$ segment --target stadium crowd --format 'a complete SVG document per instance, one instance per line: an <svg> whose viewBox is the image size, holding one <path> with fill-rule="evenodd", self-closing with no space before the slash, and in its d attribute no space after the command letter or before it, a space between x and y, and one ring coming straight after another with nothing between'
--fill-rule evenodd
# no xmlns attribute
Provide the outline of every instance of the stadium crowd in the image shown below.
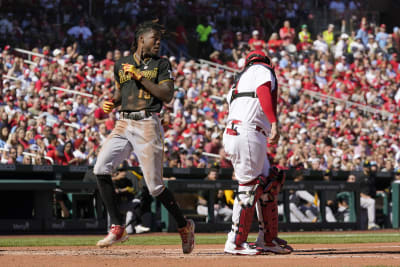
<svg viewBox="0 0 400 267"><path fill-rule="evenodd" d="M220 13L207 22L214 22L209 32L205 26L187 24L178 31L177 39L184 39L185 32L207 33L206 44L200 44L198 48L212 49L209 59L217 63L226 64L239 70L243 65L245 53L253 49L264 50L269 56L280 82L279 117L282 136L279 145L268 148L272 160L283 169L299 166L320 170L361 170L363 161L367 159L381 171L392 171L399 167L400 153L398 123L400 93L396 85L400 79L398 57L400 34L398 26L390 30L384 24L376 25L365 18L353 19L357 27L346 25L345 20L329 25L320 33L310 34L307 24L298 25L310 18L298 1L291 1L288 7L276 3L268 10L285 11L285 19L268 38L260 20L249 18L252 11L262 1L249 1L233 1L232 5L216 5L215 10L231 14ZM72 12L75 1L40 1L47 11L57 9L65 2L72 4L61 17L71 27L64 32L45 25L38 24L35 16L27 15L25 20L16 20L22 14L10 13L0 21L0 30L11 36L9 45L2 47L0 62L2 74L15 78L2 78L0 137L1 163L80 165L84 164L93 165L102 142L113 127L119 116L116 110L108 115L102 111L102 101L111 98L114 88L113 63L121 57L128 54L134 31L126 15L139 11L160 12L138 1L103 1L112 7L107 12L121 12L121 21L113 34L109 35L113 27L112 21L91 21L84 3L77 7L78 12ZM161 114L165 133L165 167L208 167L217 159L204 152L220 155L217 160L222 168L232 167L224 154L221 143L227 112L227 103L223 99L234 81L234 73L199 63L186 57L185 40L181 41L178 55L168 55L172 65L176 89L174 100L165 107ZM16 53L12 48L21 44L18 40L23 40L24 46L44 55L30 58L35 64L26 63L21 53ZM190 3L176 0L176 9L167 11L185 20L187 15L178 16ZM212 28L227 16L233 26L229 32ZM196 1L192 9L200 14L210 1ZM309 91L336 98L337 102L310 97ZM331 1L325 4L334 12L345 12L336 4L344 1ZM235 3L243 8L240 22L235 22ZM48 36L51 31L62 34L46 41L46 46L38 36ZM105 27L103 39L89 29ZM62 88L92 95L90 97L53 89ZM360 111L357 106L348 103L355 103L371 108L370 112ZM133 154L128 163L133 166L139 165ZM144 13L137 12L133 22L141 20ZM349 8L357 5L358 1L346 1ZM106 43L106 47L98 48L96 43ZM388 111L390 115L381 115L380 111ZM48 22L60 18L48 17ZM80 27L86 29L76 34ZM160 1L160 7L168 1ZM84 25L89 20L89 27Z"/></svg>

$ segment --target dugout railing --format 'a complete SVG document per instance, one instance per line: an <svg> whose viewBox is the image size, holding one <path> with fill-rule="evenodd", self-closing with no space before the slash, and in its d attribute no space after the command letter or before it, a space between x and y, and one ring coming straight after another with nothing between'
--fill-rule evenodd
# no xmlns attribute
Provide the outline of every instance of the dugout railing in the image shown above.
<svg viewBox="0 0 400 267"><path fill-rule="evenodd" d="M106 231L107 223L105 211L97 192L97 184L89 166L64 166L48 165L42 166L20 165L0 165L0 234L21 233L98 233ZM294 172L287 172L287 181L280 196L280 203L284 203L284 215L280 217L280 229L285 231L302 229L306 230L329 229L359 229L363 212L359 207L358 184L349 184L345 182L349 172L332 172L332 182L321 182L323 172L304 170L303 175L306 181L299 183L293 183ZM197 231L227 231L230 227L230 223L219 223L214 217L212 196L208 201L209 211L207 216L196 215L196 192L203 191L209 191L209 195L213 196L218 189L236 189L237 184L231 180L232 170L228 169L219 169L219 180L215 182L203 181L208 172L208 169L192 169L164 168L164 177L176 177L176 180L166 181L167 186L174 192L186 215L197 219ZM320 206L319 217L317 223L291 223L288 217L290 208L288 199L291 190L309 190L311 194L318 193L320 203L324 203L325 192L334 191L350 196L348 201L352 215L349 223L326 223L324 205ZM393 173L378 173L376 179L377 190L384 191L378 195L382 202L384 216L392 219L384 228L400 228L400 204L399 184L391 184L393 177ZM54 192L57 188L63 190L71 203L70 210L71 216L65 219L54 216ZM155 220L159 221L164 231L174 231L175 227L173 221L158 202L153 201L153 211ZM187 198L192 202L192 207L184 206L188 204ZM140 168L130 168L136 172L140 172Z"/></svg>
<svg viewBox="0 0 400 267"><path fill-rule="evenodd" d="M314 181L295 182L291 181L287 181L283 187L280 197L284 212L281 216L280 227L281 231L308 230L351 229L353 230L360 229L361 216L360 207L360 190L358 184L346 183L336 181L332 182ZM196 195L201 191L207 191L208 199L207 198L208 210L207 218L202 218L202 220L197 220L196 225L197 231L202 232L228 231L231 227L231 222L225 222L216 219L214 209L216 193L220 190L237 190L237 183L234 181L203 181L185 180L177 180L167 181L167 186L177 197L179 205L185 207L184 198L180 198L178 194L188 194ZM299 190L306 190L314 194L317 192L319 203L319 213L315 215L319 219L315 222L292 222L290 216L293 216L290 211L290 205L291 201L289 198L292 193ZM350 195L349 208L350 212L354 212L355 216L351 217L349 222L326 222L326 206L321 204L326 202L326 195L328 191L333 191L338 193L345 192ZM169 232L176 231L176 225L173 219L168 213L166 209L161 207L161 219L164 226L164 230ZM195 208L189 209L184 209L186 217L191 217L195 219L199 218ZM257 230L258 224L255 218L252 228L252 230Z"/></svg>

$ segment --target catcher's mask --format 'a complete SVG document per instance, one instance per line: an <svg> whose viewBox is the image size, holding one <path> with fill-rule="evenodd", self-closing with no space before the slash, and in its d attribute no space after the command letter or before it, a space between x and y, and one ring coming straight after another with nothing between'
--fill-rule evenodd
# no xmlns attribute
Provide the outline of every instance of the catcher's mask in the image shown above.
<svg viewBox="0 0 400 267"><path fill-rule="evenodd" d="M265 63L269 65L270 65L270 59L266 56L264 52L260 51L250 51L246 57L245 62L245 66L249 66L251 64L255 62L260 62Z"/></svg>

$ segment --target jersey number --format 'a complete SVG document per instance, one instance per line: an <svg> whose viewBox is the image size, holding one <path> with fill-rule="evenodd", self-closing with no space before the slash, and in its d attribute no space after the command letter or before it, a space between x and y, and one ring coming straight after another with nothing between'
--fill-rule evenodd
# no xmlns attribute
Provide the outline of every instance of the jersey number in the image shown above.
<svg viewBox="0 0 400 267"><path fill-rule="evenodd" d="M151 94L145 90L143 89L139 89L139 91L138 98L141 99L149 99L151 98Z"/></svg>

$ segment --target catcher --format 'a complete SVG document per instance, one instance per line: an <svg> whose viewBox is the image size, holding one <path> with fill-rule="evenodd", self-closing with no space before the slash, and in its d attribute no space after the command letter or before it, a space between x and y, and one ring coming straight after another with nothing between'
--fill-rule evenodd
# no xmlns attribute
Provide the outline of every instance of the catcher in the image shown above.
<svg viewBox="0 0 400 267"><path fill-rule="evenodd" d="M280 136L279 132L276 112L278 84L274 71L270 65L269 59L262 51L252 51L246 56L245 67L228 94L229 111L227 127L224 133L223 140L224 148L228 157L232 162L239 185L237 195L234 202L232 220L232 229L228 235L224 251L231 254L250 255L255 255L265 252L273 252L279 254L289 254L291 250L280 245L286 245L284 241L277 239L278 222L277 197L279 190L284 181L284 176L275 169L270 169L270 164L267 155L267 139L270 144L277 144ZM260 232L255 247L248 243L247 239L256 206L260 225Z"/></svg>

